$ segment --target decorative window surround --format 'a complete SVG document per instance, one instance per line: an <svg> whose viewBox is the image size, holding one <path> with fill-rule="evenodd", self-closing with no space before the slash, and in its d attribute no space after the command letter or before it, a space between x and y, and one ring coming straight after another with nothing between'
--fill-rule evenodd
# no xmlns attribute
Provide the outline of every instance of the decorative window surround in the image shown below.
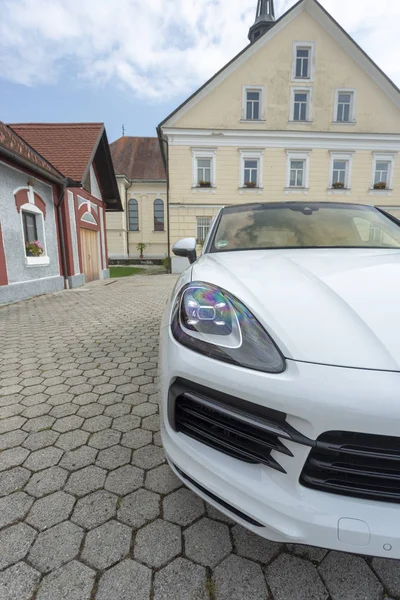
<svg viewBox="0 0 400 600"><path fill-rule="evenodd" d="M303 81L312 82L314 81L315 63L315 42L311 41L293 41L292 62L292 81L295 82ZM309 70L308 77L296 77L297 49L307 49L310 51L309 58Z"/></svg>
<svg viewBox="0 0 400 600"><path fill-rule="evenodd" d="M34 257L36 256L30 257L32 256L26 256L25 258L25 262L26 266L47 266L50 264L50 260L48 256L40 256Z"/></svg>
<svg viewBox="0 0 400 600"><path fill-rule="evenodd" d="M32 194L28 194L29 202L20 207L21 228L25 263L26 266L46 266L50 264L50 260L47 254L44 213L32 202L33 194L33 189ZM23 219L23 212L28 212L36 215L36 217L39 221L36 225L37 227L39 223L43 239L40 239L44 251L42 256L26 256L25 245L25 239Z"/></svg>
<svg viewBox="0 0 400 600"><path fill-rule="evenodd" d="M198 182L198 159L211 159L211 189L216 187L216 148L192 148L192 187L197 189L201 189Z"/></svg>
<svg viewBox="0 0 400 600"><path fill-rule="evenodd" d="M287 159L286 180L286 184L285 191L290 192L298 192L304 190L308 191L309 185L309 165L310 151L287 151ZM304 161L304 165L303 186L291 186L290 181L291 161Z"/></svg>
<svg viewBox="0 0 400 600"><path fill-rule="evenodd" d="M291 87L290 109L289 122L292 123L297 124L312 123L312 108L313 88L309 87ZM307 101L306 120L295 120L294 116L295 110L295 95L299 93L307 94Z"/></svg>
<svg viewBox="0 0 400 600"><path fill-rule="evenodd" d="M263 177L263 162L264 150L248 150L240 150L240 170L239 187L243 191L249 191L253 192L262 189ZM258 165L257 170L257 182L256 188L246 188L244 184L245 184L245 160L252 160L257 161Z"/></svg>
<svg viewBox="0 0 400 600"><path fill-rule="evenodd" d="M252 86L248 85L244 85L242 89L242 116L241 121L243 122L254 123L265 122L265 90L264 86L258 85ZM259 113L259 119L247 119L247 92L255 92L259 92L260 96Z"/></svg>
<svg viewBox="0 0 400 600"><path fill-rule="evenodd" d="M385 152L387 153L374 152L373 154L372 175L372 179L370 189L370 195L379 194L387 194L393 191L393 179L394 175L395 161L397 153L393 153ZM375 178L376 168L378 162L389 162L389 169L387 187L385 190L378 190L374 189Z"/></svg>
<svg viewBox="0 0 400 600"><path fill-rule="evenodd" d="M342 195L351 190L351 186L352 164L353 156L354 152L332 152L331 150L330 154L331 158L330 163L330 168L328 188L329 191L336 194ZM333 180L333 169L335 161L342 161L346 162L346 172L345 177L344 188L332 188Z"/></svg>
<svg viewBox="0 0 400 600"><path fill-rule="evenodd" d="M333 115L333 119L332 123L338 125L356 125L356 112L357 94L357 90L352 88L337 88L335 91L334 108ZM341 94L351 94L350 117L349 121L337 121L338 113L339 95Z"/></svg>

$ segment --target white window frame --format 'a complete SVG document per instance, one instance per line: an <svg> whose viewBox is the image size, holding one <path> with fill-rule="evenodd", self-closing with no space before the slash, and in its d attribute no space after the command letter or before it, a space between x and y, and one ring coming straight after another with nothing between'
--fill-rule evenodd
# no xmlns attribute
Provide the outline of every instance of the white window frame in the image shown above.
<svg viewBox="0 0 400 600"><path fill-rule="evenodd" d="M330 165L329 182L328 186L330 190L337 192L345 192L351 190L352 165L353 157L354 152L330 152L331 159L330 161ZM344 161L348 163L346 171L345 182L345 188L332 188L333 180L333 167L335 161Z"/></svg>
<svg viewBox="0 0 400 600"><path fill-rule="evenodd" d="M301 152L287 151L287 159L286 182L286 189L295 191L298 190L307 190L309 187L309 164L310 152ZM304 167L303 186L291 186L290 181L291 161L293 160L304 161Z"/></svg>
<svg viewBox="0 0 400 600"><path fill-rule="evenodd" d="M197 163L198 159L211 159L211 188L216 188L216 149L198 148L192 148L192 188L199 188L198 175L198 170ZM209 188L204 188L205 191Z"/></svg>
<svg viewBox="0 0 400 600"><path fill-rule="evenodd" d="M394 175L395 161L397 153L385 153L375 152L373 154L372 175L372 179L370 189L376 192L387 192L393 190L393 179ZM387 186L386 190L378 190L374 189L375 182L376 164L381 161L390 163L389 167L388 180Z"/></svg>
<svg viewBox="0 0 400 600"><path fill-rule="evenodd" d="M252 123L255 123L265 121L265 90L264 86L260 85L244 85L242 89L242 117L241 121ZM260 108L259 119L247 119L247 92L253 92L260 92Z"/></svg>
<svg viewBox="0 0 400 600"><path fill-rule="evenodd" d="M245 189L251 190L258 189L262 189L263 185L263 162L264 150L240 150L240 172L239 187ZM244 179L245 161L248 160L255 160L258 162L257 177L257 184L256 188L246 188Z"/></svg>
<svg viewBox="0 0 400 600"><path fill-rule="evenodd" d="M302 81L307 82L314 82L315 64L315 42L311 41L293 41L292 60L292 82L298 82ZM310 71L309 73L309 77L305 78L301 77L296 77L296 72L297 50L299 49L310 49L310 63L309 67Z"/></svg>
<svg viewBox="0 0 400 600"><path fill-rule="evenodd" d="M289 119L291 123L299 123L299 124L312 122L312 105L313 89L310 87L292 87L291 90L290 115ZM307 110L306 121L300 121L294 120L295 103L295 93L307 93L308 95Z"/></svg>
<svg viewBox="0 0 400 600"><path fill-rule="evenodd" d="M212 225L213 217L211 216L197 215L196 218L196 239L199 244L201 240L202 239L198 236L199 228L199 227L204 230L205 227L208 227L205 225L199 225L199 219L209 219L209 222L207 234L203 237L203 242L205 242L209 234Z"/></svg>
<svg viewBox="0 0 400 600"><path fill-rule="evenodd" d="M354 125L356 122L356 114L357 94L357 90L352 88L336 88L335 93L333 119L332 123L340 125ZM352 96L351 104L350 109L350 121L337 121L338 112L339 96L341 94L351 94Z"/></svg>
<svg viewBox="0 0 400 600"><path fill-rule="evenodd" d="M44 216L41 210L33 203L29 202L21 206L20 211L20 220L23 244L23 248L24 252L26 266L48 266L50 263L50 259L47 253L47 248ZM33 256L26 256L25 241L25 237L23 221L23 212L28 212L34 214L41 219L41 225L43 232L43 249L44 251L42 255L37 257Z"/></svg>

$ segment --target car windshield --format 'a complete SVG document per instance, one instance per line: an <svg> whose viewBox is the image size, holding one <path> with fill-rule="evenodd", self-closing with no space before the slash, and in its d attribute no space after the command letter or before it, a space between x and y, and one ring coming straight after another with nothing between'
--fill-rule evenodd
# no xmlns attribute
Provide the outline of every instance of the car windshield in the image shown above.
<svg viewBox="0 0 400 600"><path fill-rule="evenodd" d="M210 252L219 252L237 250L270 249L279 248L400 248L400 223L393 221L375 208L363 205L311 203L287 203L285 204L263 204L233 207L228 207L222 210L210 247Z"/></svg>

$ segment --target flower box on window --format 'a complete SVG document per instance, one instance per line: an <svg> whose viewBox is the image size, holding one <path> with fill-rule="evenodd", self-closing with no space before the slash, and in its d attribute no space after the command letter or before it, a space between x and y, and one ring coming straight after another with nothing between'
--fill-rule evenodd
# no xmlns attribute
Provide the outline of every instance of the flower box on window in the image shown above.
<svg viewBox="0 0 400 600"><path fill-rule="evenodd" d="M374 189L379 190L386 190L387 188L387 184L384 182L378 182L374 184Z"/></svg>
<svg viewBox="0 0 400 600"><path fill-rule="evenodd" d="M207 188L211 187L211 182L209 181L199 181L199 186L203 188Z"/></svg>
<svg viewBox="0 0 400 600"><path fill-rule="evenodd" d="M342 182L336 182L332 184L332 188L335 189L343 189L345 188L345 184Z"/></svg>
<svg viewBox="0 0 400 600"><path fill-rule="evenodd" d="M258 185L254 182L252 182L248 181L250 182L245 182L245 187L250 188L256 188L257 186Z"/></svg>
<svg viewBox="0 0 400 600"><path fill-rule="evenodd" d="M27 256L31 256L38 257L42 255L44 251L42 244L38 241L34 241L30 242L26 242L25 246L26 250L26 254Z"/></svg>

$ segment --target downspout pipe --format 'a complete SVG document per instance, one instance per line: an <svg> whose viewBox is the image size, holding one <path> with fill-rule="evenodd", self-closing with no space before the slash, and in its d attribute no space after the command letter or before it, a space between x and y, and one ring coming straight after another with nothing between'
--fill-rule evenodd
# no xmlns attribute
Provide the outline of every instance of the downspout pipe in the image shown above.
<svg viewBox="0 0 400 600"><path fill-rule="evenodd" d="M67 266L65 244L65 239L63 226L62 205L65 198L67 185L64 181L57 205L58 221L57 219L59 232L61 249L61 257L64 276L64 285L65 289L69 289L69 283L67 275Z"/></svg>
<svg viewBox="0 0 400 600"><path fill-rule="evenodd" d="M167 178L167 246L168 270L170 274L172 271L171 259L170 240L170 188L169 165L169 148L168 139L163 138L161 126L157 126L157 132L159 140L161 152L163 160Z"/></svg>
<svg viewBox="0 0 400 600"><path fill-rule="evenodd" d="M129 234L129 222L130 224L129 215L128 194L128 189L130 185L125 183L124 185L125 189L125 206L126 228L126 236L127 258L127 264L129 264L130 251Z"/></svg>

